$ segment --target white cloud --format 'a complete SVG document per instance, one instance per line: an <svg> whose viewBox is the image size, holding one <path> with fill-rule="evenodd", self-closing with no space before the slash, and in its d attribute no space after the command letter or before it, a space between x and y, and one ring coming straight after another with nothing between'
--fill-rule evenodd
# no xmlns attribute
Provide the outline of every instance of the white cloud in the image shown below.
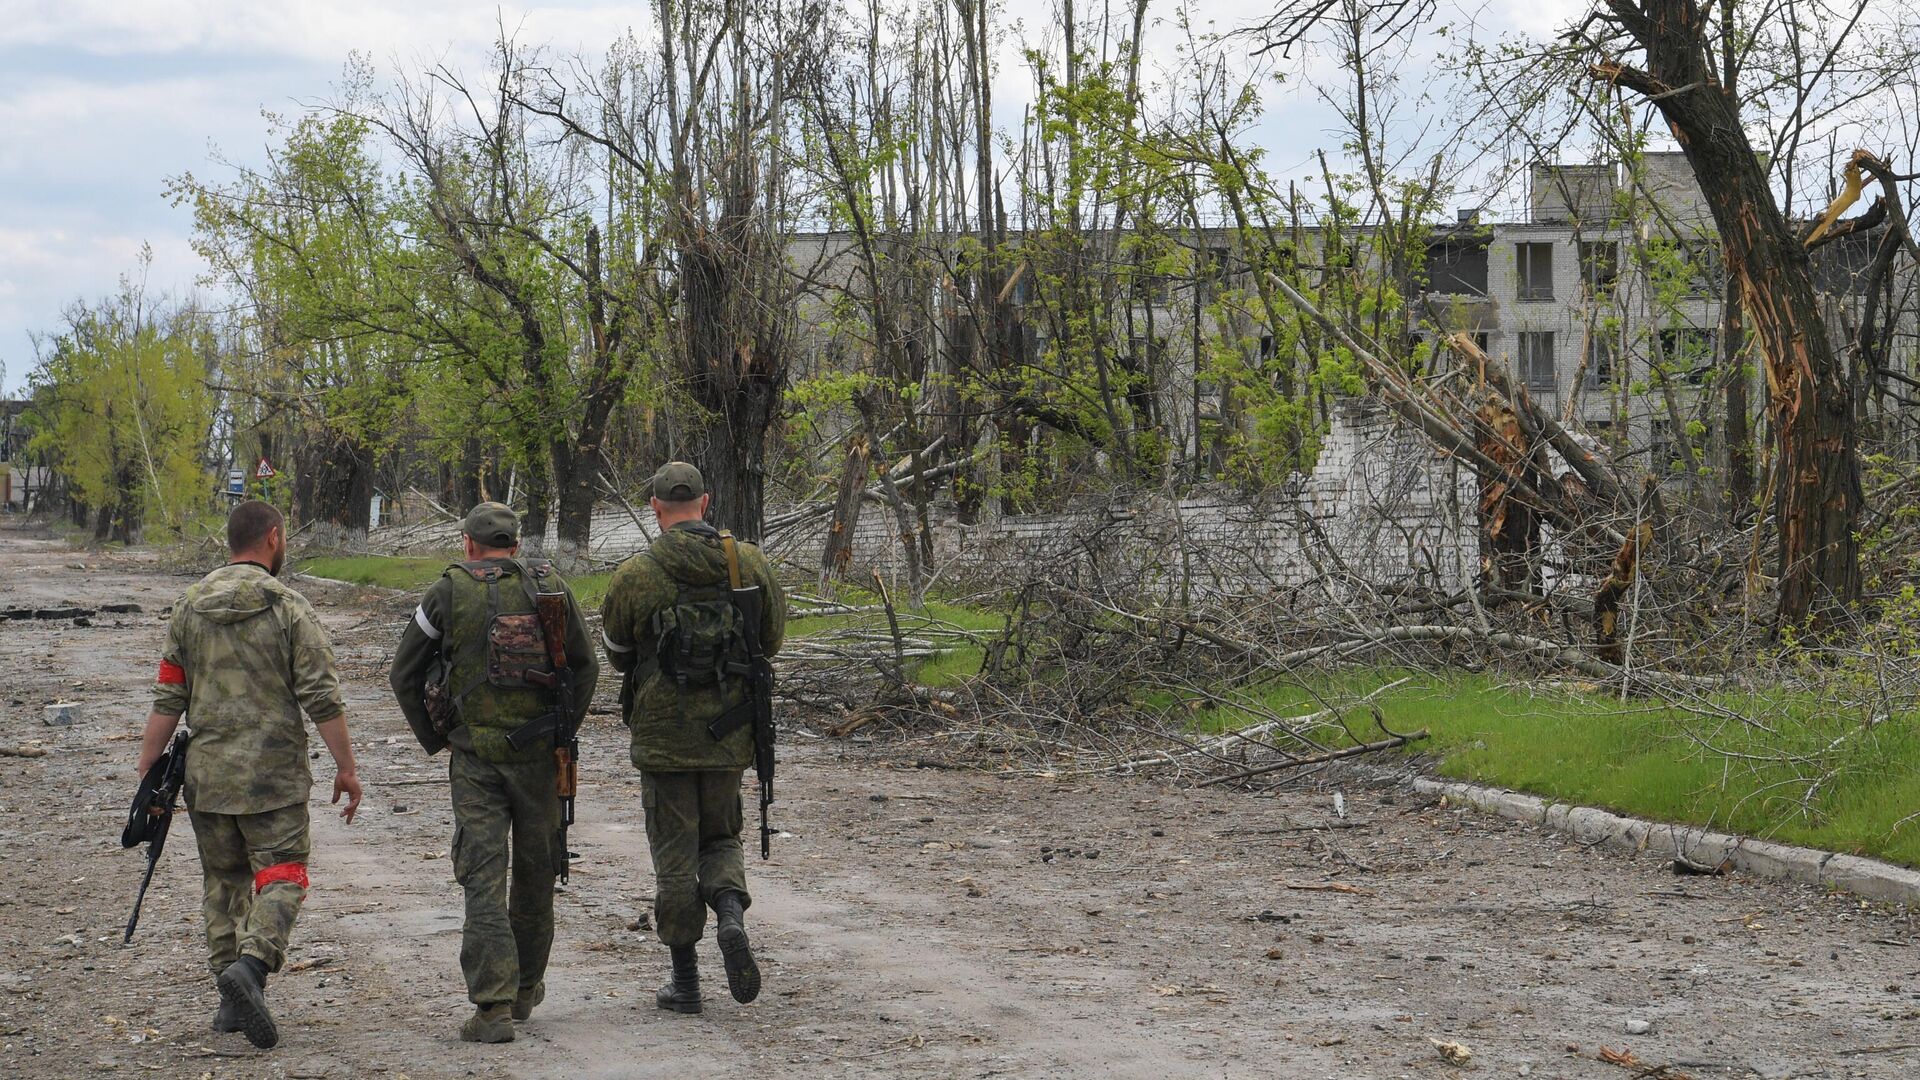
<svg viewBox="0 0 1920 1080"><path fill-rule="evenodd" d="M258 163L266 135L259 111L326 99L350 51L368 54L385 73L441 62L476 75L486 68L499 21L524 44L595 56L630 28L644 30L651 21L650 4L601 0L502 5L481 0L0 0L0 182L0 343L8 387L17 387L29 361L28 330L55 326L63 303L112 290L118 275L132 268L143 240L154 244L153 286L174 293L188 292L199 269L187 242L191 222L160 197L166 178L187 170L208 173L208 143L242 163ZM1281 172L1311 161L1313 147L1330 144L1327 112L1305 91L1327 71L1318 60L1287 89L1263 86L1269 117L1258 131ZM1033 88L1020 48L1059 39L1051 3L1007 5L1004 18L1022 20L1017 31L1003 23L997 40L996 111L1002 130L1015 126ZM1480 24L1549 33L1580 12L1580 0L1489 0L1477 13ZM1206 0L1192 5L1196 33L1221 32L1249 25L1272 10L1271 0ZM1175 0L1154 0L1148 78L1171 63L1184 38L1175 20ZM867 0L845 0L858 11Z"/></svg>
<svg viewBox="0 0 1920 1080"><path fill-rule="evenodd" d="M0 372L9 391L19 389L34 363L31 333L57 331L63 308L76 299L93 299L114 291L121 275L136 271L143 244L151 248L153 259L147 279L150 289L179 297L188 294L201 268L185 234L171 233L143 236L117 231L111 223L97 216L84 214L60 220L29 224L0 224L0 332Z"/></svg>
<svg viewBox="0 0 1920 1080"><path fill-rule="evenodd" d="M524 40L568 45L610 41L647 9L640 5L600 3L538 5L524 9L466 0L297 0L263 3L258 0L43 0L24 4L0 30L0 46L59 46L108 57L186 52L296 57L335 64L355 49L380 57L419 50L435 55L459 44L482 56L498 13L510 28L522 27Z"/></svg>

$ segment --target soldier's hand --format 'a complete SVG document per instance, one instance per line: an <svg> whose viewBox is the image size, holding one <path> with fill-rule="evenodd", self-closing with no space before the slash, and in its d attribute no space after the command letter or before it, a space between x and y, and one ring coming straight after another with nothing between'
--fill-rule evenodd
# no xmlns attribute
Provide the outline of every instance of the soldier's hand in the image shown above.
<svg viewBox="0 0 1920 1080"><path fill-rule="evenodd" d="M341 817L350 824L362 800L362 787L355 772L350 769L336 772L331 803L337 805L343 793L348 796L348 802L341 812Z"/></svg>

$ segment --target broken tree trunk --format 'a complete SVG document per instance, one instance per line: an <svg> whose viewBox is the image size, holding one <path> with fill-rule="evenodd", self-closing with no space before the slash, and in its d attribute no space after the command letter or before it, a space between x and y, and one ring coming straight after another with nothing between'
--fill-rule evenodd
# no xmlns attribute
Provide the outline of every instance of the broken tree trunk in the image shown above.
<svg viewBox="0 0 1920 1080"><path fill-rule="evenodd" d="M845 462L822 555L820 578L823 589L832 580L843 577L852 557L853 539L864 500L862 496L870 468L871 445L865 433L856 433L848 438Z"/></svg>
<svg viewBox="0 0 1920 1080"><path fill-rule="evenodd" d="M1640 558L1652 544L1652 526L1643 520L1638 524L1617 553L1609 574L1595 594L1593 613L1596 645L1595 656L1606 663L1618 665L1624 663L1624 651L1618 635L1620 606L1635 581Z"/></svg>
<svg viewBox="0 0 1920 1080"><path fill-rule="evenodd" d="M1844 371L1817 303L1807 250L1777 205L1764 164L1754 150L1741 116L1739 99L1721 81L1707 50L1709 14L1697 0L1604 0L1604 15L1643 49L1647 68L1641 70L1610 57L1591 66L1594 78L1634 90L1660 109L1698 180L1722 245L1730 284L1764 356L1777 447L1779 590L1777 616L1784 626L1835 616L1861 593L1857 525L1863 502L1854 417Z"/></svg>
<svg viewBox="0 0 1920 1080"><path fill-rule="evenodd" d="M1517 482L1538 486L1537 471L1531 463L1531 448L1514 410L1501 400L1489 399L1478 408L1475 420L1476 445L1480 452L1502 468L1503 475L1478 475L1482 580L1485 587L1537 595L1536 553L1540 540L1540 517L1533 507L1513 493Z"/></svg>
<svg viewBox="0 0 1920 1080"><path fill-rule="evenodd" d="M1491 361L1466 332L1458 332L1447 337L1447 344L1474 364L1474 373L1509 403L1531 428L1539 433L1580 478L1588 492L1608 506L1621 506L1624 493L1619 482L1595 454L1580 443L1550 411L1542 408L1527 395L1513 385L1506 371Z"/></svg>

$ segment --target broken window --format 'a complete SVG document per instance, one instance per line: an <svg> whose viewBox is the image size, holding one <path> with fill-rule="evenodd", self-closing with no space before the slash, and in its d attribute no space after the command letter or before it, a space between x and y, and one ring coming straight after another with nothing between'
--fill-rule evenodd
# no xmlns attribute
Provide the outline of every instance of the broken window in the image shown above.
<svg viewBox="0 0 1920 1080"><path fill-rule="evenodd" d="M1694 385L1702 384L1708 379L1714 367L1716 334L1712 329L1691 327L1662 329L1659 334L1660 352L1665 371L1669 377Z"/></svg>
<svg viewBox="0 0 1920 1080"><path fill-rule="evenodd" d="M1553 245L1549 243L1530 242L1516 244L1517 296L1518 300L1553 300Z"/></svg>
<svg viewBox="0 0 1920 1080"><path fill-rule="evenodd" d="M1426 265L1427 292L1439 295L1464 295L1485 297L1488 286L1488 256L1486 243L1449 240L1428 245Z"/></svg>
<svg viewBox="0 0 1920 1080"><path fill-rule="evenodd" d="M1612 383L1615 377L1615 366L1617 354L1617 346L1611 334L1596 330L1590 334L1587 343L1584 385L1589 388L1599 388Z"/></svg>
<svg viewBox="0 0 1920 1080"><path fill-rule="evenodd" d="M1519 376L1529 390L1553 390L1556 385L1554 353L1554 333L1550 331L1522 331L1517 334Z"/></svg>
<svg viewBox="0 0 1920 1080"><path fill-rule="evenodd" d="M1582 282L1590 296L1612 288L1618 277L1618 244L1611 241L1581 242L1579 247Z"/></svg>
<svg viewBox="0 0 1920 1080"><path fill-rule="evenodd" d="M1649 469L1658 476L1672 470L1675 462L1675 451L1672 421L1664 419L1655 419L1650 422L1649 441Z"/></svg>
<svg viewBox="0 0 1920 1080"><path fill-rule="evenodd" d="M1723 269L1720 250L1716 243L1708 241L1688 251L1689 267L1688 294L1693 296L1710 297L1722 295Z"/></svg>

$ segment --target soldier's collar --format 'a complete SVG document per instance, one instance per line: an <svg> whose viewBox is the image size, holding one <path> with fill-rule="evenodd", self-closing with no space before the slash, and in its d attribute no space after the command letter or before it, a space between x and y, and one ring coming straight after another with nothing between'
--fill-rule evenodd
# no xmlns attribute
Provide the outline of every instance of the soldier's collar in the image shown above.
<svg viewBox="0 0 1920 1080"><path fill-rule="evenodd" d="M232 566L252 566L257 568L273 577L273 571L266 565L254 560L233 560L225 565Z"/></svg>
<svg viewBox="0 0 1920 1080"><path fill-rule="evenodd" d="M695 519L676 523L669 530L683 530L696 533L704 536L719 537L719 531L711 524L704 520Z"/></svg>

